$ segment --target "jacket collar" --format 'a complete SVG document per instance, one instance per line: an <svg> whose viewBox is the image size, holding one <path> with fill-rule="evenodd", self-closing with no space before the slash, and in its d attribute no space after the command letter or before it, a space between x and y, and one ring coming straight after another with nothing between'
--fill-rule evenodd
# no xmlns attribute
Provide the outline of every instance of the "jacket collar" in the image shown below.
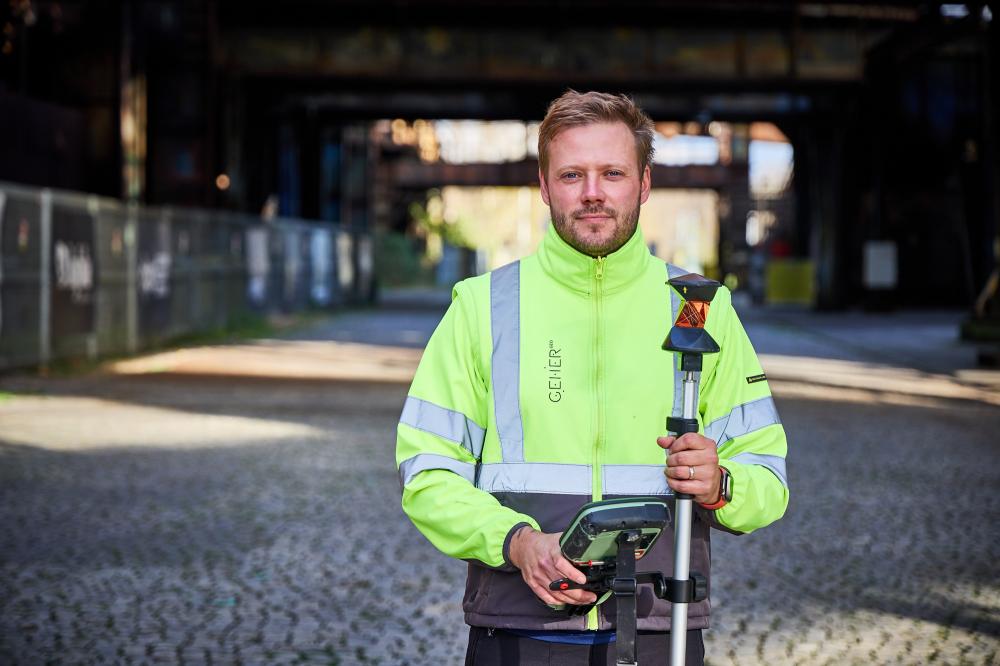
<svg viewBox="0 0 1000 666"><path fill-rule="evenodd" d="M541 243L537 254L542 268L550 277L572 289L590 294L594 286L599 262L596 258L584 254L571 247L562 239L551 223ZM603 275L602 280L605 292L613 291L626 285L642 273L650 259L651 255L645 244L640 228L637 226L635 233L621 248L603 258Z"/></svg>

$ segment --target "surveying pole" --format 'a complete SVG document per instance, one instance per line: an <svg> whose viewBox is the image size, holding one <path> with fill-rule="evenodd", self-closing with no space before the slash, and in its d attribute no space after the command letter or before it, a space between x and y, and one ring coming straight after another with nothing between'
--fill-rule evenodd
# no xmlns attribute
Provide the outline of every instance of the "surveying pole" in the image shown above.
<svg viewBox="0 0 1000 666"><path fill-rule="evenodd" d="M720 352L720 347L704 328L711 302L720 286L718 282L693 273L668 280L668 284L683 298L679 316L666 337L661 349L677 353L683 377L682 414L667 417L667 431L678 437L686 433L697 432L698 387L703 354ZM674 568L672 582L676 585L693 585L689 568L693 495L675 492L675 507ZM688 610L688 599L695 597L686 591L672 596L671 645L671 666L680 666L685 663Z"/></svg>

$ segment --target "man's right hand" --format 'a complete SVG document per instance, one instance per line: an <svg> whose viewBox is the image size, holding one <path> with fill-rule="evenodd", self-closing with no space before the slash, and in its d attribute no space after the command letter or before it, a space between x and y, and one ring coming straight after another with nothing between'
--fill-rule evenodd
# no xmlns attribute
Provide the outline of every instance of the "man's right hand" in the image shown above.
<svg viewBox="0 0 1000 666"><path fill-rule="evenodd" d="M523 579L538 598L545 603L551 605L569 604L574 605L586 605L596 602L596 594L585 590L576 590L554 591L549 589L550 583L561 578L567 578L582 584L586 582L586 576L562 555L559 545L560 533L550 534L537 531L530 527L526 526L517 531L511 539L509 547L509 555L512 564L521 570Z"/></svg>

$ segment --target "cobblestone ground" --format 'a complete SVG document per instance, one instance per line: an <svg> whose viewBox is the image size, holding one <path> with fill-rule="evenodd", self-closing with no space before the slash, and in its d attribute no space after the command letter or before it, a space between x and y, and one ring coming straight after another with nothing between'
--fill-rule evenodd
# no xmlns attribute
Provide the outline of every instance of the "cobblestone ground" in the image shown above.
<svg viewBox="0 0 1000 666"><path fill-rule="evenodd" d="M439 555L402 516L393 458L394 427L407 387L399 383L162 374L5 379L0 385L0 476L0 664L82 663L289 664L458 664L465 650L460 604L464 565ZM789 457L794 502L781 523L746 537L714 537L713 628L705 635L710 664L996 664L1000 655L1000 408L972 400L913 400L830 389L822 397L774 384L792 447Z"/></svg>

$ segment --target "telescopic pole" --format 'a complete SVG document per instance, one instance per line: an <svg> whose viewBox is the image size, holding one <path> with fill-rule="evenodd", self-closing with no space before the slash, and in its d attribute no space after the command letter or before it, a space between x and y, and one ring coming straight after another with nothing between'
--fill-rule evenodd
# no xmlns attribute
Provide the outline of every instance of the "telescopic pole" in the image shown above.
<svg viewBox="0 0 1000 666"><path fill-rule="evenodd" d="M669 285L683 297L685 301L678 317L661 348L678 353L680 369L683 374L682 385L682 414L667 418L667 430L678 437L689 432L697 432L698 389L703 354L718 352L720 348L704 328L710 303L720 284L696 274L688 274L669 280ZM690 570L690 546L693 496L685 493L675 493L674 567L671 588L678 591L669 595L672 605L670 666L682 666L685 662L688 615L688 605L693 598L693 581Z"/></svg>
<svg viewBox="0 0 1000 666"><path fill-rule="evenodd" d="M674 567L673 580L686 581L690 576L690 546L692 507L693 495L677 493L675 499ZM671 665L681 665L685 663L688 608L688 602L674 601L672 605L671 626ZM698 401L698 393L699 371L684 371L683 388L682 418L684 422L674 434L678 437L686 432L697 432L696 412ZM697 359L699 366L701 359L700 355L689 355ZM681 364L689 354L682 354ZM689 426L691 421L695 422L693 429Z"/></svg>

